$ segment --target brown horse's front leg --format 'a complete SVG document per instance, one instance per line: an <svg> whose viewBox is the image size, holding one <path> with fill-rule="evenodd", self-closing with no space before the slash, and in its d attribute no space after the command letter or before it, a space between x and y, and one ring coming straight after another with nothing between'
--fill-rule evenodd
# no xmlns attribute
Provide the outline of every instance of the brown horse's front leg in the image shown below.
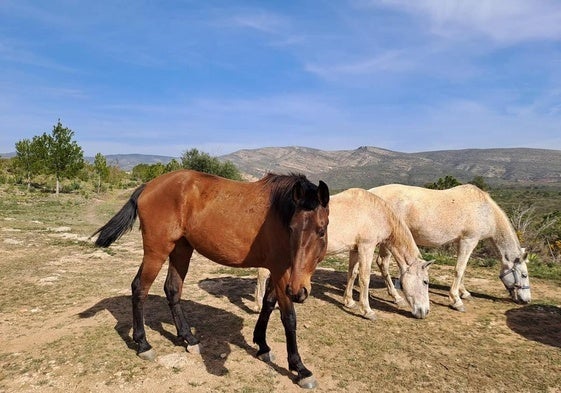
<svg viewBox="0 0 561 393"><path fill-rule="evenodd" d="M281 314L281 320L285 330L288 358L289 370L297 372L297 382L300 387L310 389L317 387L317 381L310 370L305 367L298 352L296 331L297 323L296 313L292 301L283 292L283 295L278 295L279 299L279 306Z"/></svg>

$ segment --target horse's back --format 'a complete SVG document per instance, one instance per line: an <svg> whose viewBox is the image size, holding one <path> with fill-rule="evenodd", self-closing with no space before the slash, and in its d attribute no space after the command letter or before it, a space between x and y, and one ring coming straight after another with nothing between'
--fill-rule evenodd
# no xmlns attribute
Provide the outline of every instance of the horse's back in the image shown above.
<svg viewBox="0 0 561 393"><path fill-rule="evenodd" d="M421 187L393 184L369 189L369 191L385 200L406 223L418 244L430 246L446 243L457 240L462 237L471 237L484 238L490 236L494 229L495 222L494 217L495 207L486 193L475 186L467 184L444 190L434 190Z"/></svg>
<svg viewBox="0 0 561 393"><path fill-rule="evenodd" d="M202 254L218 262L225 263L230 260L234 263L240 263L249 253L252 242L257 236L265 220L269 206L269 195L258 183L240 182L190 170L179 170L162 175L147 183L145 188L138 201L138 213L143 231L143 238L145 245L151 247L154 243L172 244L182 237L186 238L190 245Z"/></svg>
<svg viewBox="0 0 561 393"><path fill-rule="evenodd" d="M329 236L328 249L329 253L333 253L356 247L357 243L369 242L375 244L390 235L392 222L389 220L388 215L392 214L389 206L379 197L365 190L357 188L352 188L331 196L330 201L330 209L328 231Z"/></svg>

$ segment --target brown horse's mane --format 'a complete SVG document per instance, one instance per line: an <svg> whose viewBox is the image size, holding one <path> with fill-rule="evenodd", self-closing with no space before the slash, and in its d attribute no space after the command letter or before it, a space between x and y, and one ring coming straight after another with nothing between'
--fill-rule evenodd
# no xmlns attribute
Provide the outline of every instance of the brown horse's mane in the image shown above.
<svg viewBox="0 0 561 393"><path fill-rule="evenodd" d="M300 190L303 197L299 206L306 210L314 210L319 204L319 200L317 196L317 186L312 183L302 174L291 173L287 175L282 175L271 173L267 173L260 181L270 188L270 196L271 206L279 215L283 223L288 226L297 207L293 194L295 184L300 184Z"/></svg>

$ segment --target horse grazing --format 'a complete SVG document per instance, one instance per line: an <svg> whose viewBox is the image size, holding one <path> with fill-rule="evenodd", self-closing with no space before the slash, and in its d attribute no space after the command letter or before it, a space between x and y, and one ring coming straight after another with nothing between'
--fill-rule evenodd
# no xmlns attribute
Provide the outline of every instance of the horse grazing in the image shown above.
<svg viewBox="0 0 561 393"><path fill-rule="evenodd" d="M432 262L424 261L409 230L382 199L362 189L352 188L330 197L330 207L327 254L338 254L342 252L349 252L348 280L344 296L344 304L350 308L355 306L352 294L357 272L359 276L359 309L362 316L372 320L376 318L374 311L370 307L368 294L372 261L376 247L379 246L381 254L391 253L398 263L400 271L400 279L407 303L411 306L413 315L418 318L425 318L430 310L428 287L429 282L428 267ZM259 269L255 298L257 303L257 308L260 308L263 290L268 273L265 269ZM387 284L391 282L389 266L378 263Z"/></svg>
<svg viewBox="0 0 561 393"><path fill-rule="evenodd" d="M267 299L254 329L253 341L259 348L256 356L266 361L273 359L266 341L266 330L271 312L278 301L286 337L289 369L296 372L298 385L305 388L314 388L317 382L312 374L304 365L298 352L296 334L296 317L293 302L303 303L311 291L311 276L326 253L329 192L327 185L320 180L318 187L301 175L267 175L257 182L238 182L211 175L188 170L180 170L162 175L136 189L129 200L113 218L93 234L99 234L95 244L106 248L130 229L138 215L142 234L144 255L138 273L132 282L133 338L138 345L137 354L143 359L152 360L157 356L145 336L143 307L151 285L169 256L169 267L164 289L179 338L186 341L189 352L198 352L199 341L191 332L190 326L180 304L183 283L189 267L190 259L194 250L216 263L234 267L264 267L270 270L272 286L267 292Z"/></svg>
<svg viewBox="0 0 561 393"><path fill-rule="evenodd" d="M449 291L450 307L459 311L466 311L462 300L471 297L463 283L464 275L469 257L480 240L490 238L501 259L500 278L515 302L527 303L531 302L531 297L527 266L527 254L520 245L516 234L507 216L488 194L475 186L467 184L444 190L434 190L418 187L394 184L371 188L369 191L385 200L404 221L409 228L417 244L421 246L435 247L454 242L458 245L458 254L454 281ZM389 256L385 256L382 264L389 265ZM388 284L388 290L395 292L391 280Z"/></svg>

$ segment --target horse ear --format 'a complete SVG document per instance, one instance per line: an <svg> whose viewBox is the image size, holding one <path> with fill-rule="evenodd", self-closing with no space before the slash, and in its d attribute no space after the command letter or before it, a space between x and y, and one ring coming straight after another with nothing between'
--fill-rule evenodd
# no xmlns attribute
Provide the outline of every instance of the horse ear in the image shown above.
<svg viewBox="0 0 561 393"><path fill-rule="evenodd" d="M521 248L522 254L522 259L523 261L527 261L529 253L528 252L525 248Z"/></svg>
<svg viewBox="0 0 561 393"><path fill-rule="evenodd" d="M319 182L318 191L318 197L320 202L323 207L326 207L328 203L330 198L329 191L327 184L320 180Z"/></svg>
<svg viewBox="0 0 561 393"><path fill-rule="evenodd" d="M300 202L304 196L304 190L302 186L301 182L297 181L294 185L292 189L292 198L294 202L298 207L300 203Z"/></svg>
<svg viewBox="0 0 561 393"><path fill-rule="evenodd" d="M435 262L435 260L429 260L431 261L427 261L422 264L422 269L425 269L429 267L429 266Z"/></svg>

